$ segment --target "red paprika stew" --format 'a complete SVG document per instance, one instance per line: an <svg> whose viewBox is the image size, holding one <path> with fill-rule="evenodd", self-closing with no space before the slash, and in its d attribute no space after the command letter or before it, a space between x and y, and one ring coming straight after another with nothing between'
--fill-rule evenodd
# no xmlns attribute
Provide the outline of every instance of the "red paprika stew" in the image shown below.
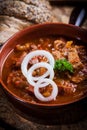
<svg viewBox="0 0 87 130"><path fill-rule="evenodd" d="M60 37L48 36L49 37L38 38L34 40L31 40L23 44L17 44L14 49L9 55L5 62L3 72L4 81L8 88L9 89L15 94L20 97L28 101L33 102L40 102L44 103L44 102L41 101L36 98L34 94L34 86L30 85L26 78L22 73L21 68L21 64L25 56L30 52L37 50L45 50L51 53L55 60L54 75L53 81L55 82L58 88L58 94L55 100L50 101L45 103L56 104L68 103L66 102L69 101L73 101L84 95L87 91L87 66L87 55L86 48L83 44L83 43L72 39ZM30 67L36 63L43 62L48 62L47 58L43 56L35 56L29 61L28 68ZM49 85L46 87L40 88L40 92L44 97L48 97L52 91L52 89L51 85ZM33 76L44 75L42 74L46 72L46 69L42 67L38 69L37 69L33 72Z"/></svg>

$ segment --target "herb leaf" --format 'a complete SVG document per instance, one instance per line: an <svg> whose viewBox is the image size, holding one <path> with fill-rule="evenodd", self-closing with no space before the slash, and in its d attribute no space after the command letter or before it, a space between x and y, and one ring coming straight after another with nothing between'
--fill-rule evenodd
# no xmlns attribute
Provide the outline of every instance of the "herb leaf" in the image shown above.
<svg viewBox="0 0 87 130"><path fill-rule="evenodd" d="M61 60L57 60L55 61L54 70L59 70L60 72L63 71L68 71L72 73L73 73L73 68L72 64L65 59L59 59Z"/></svg>

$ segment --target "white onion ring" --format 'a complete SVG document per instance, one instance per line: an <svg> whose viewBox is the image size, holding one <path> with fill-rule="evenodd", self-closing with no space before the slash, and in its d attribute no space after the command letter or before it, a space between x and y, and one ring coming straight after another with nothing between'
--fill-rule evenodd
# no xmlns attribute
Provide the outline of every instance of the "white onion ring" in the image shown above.
<svg viewBox="0 0 87 130"><path fill-rule="evenodd" d="M54 61L55 63L53 56L48 52L44 50L37 50L32 52L31 52L25 56L23 60L21 65L21 69L23 74L27 79L27 80L29 83L30 84L33 86L34 86L34 93L37 99L41 100L42 101L50 101L54 99L54 101L58 93L58 88L54 81L51 80L54 78L54 70L53 72L54 65ZM48 59L49 63L44 62L40 62L35 64L29 68L29 70L27 69L29 61L34 57L36 56L44 56ZM49 85L50 83L53 89L50 96L49 97L45 97L39 92L39 88L46 87L48 85ZM47 71L42 75L37 77L36 75L35 77L31 74L33 74L33 71L41 67L43 67L47 69ZM50 76L47 78L45 77Z"/></svg>
<svg viewBox="0 0 87 130"><path fill-rule="evenodd" d="M49 79L53 79L54 75L54 72L52 66L47 63L43 62L38 62L40 63L37 63L30 67L30 68L27 73L27 80L32 86L36 86L36 82L34 81L40 81L38 80L43 79L47 77L48 75L49 77ZM43 75L37 77L36 75L36 77L32 76L34 70L38 69L36 68L41 68L39 67L43 67L47 69L47 73L46 71ZM44 83L44 86L49 85L46 83Z"/></svg>
<svg viewBox="0 0 87 130"><path fill-rule="evenodd" d="M23 60L21 65L21 69L24 76L27 77L27 70L28 72L27 67L29 62L33 57L41 55L39 56L45 56L48 60L50 65L54 68L54 59L52 55L48 52L44 50L35 50L37 51L33 51L26 55Z"/></svg>
<svg viewBox="0 0 87 130"><path fill-rule="evenodd" d="M39 99L41 101L48 101L55 100L58 93L58 88L54 81L53 81L50 79L45 78L40 80L39 80L34 88L34 93L38 100ZM49 97L45 97L39 92L39 88L42 88L41 83L44 82L52 85L53 90L52 91L51 95ZM43 87L44 87L44 86L43 85Z"/></svg>

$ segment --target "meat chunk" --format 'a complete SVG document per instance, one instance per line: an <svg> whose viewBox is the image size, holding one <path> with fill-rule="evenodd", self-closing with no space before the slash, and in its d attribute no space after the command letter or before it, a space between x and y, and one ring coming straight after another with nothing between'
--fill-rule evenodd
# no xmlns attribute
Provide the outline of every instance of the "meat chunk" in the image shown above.
<svg viewBox="0 0 87 130"><path fill-rule="evenodd" d="M73 48L69 48L68 55L68 61L72 64L75 69L78 69L83 68L83 64L80 59L77 51L76 48L72 47Z"/></svg>
<svg viewBox="0 0 87 130"><path fill-rule="evenodd" d="M28 82L27 82L25 77L23 76L21 71L12 71L9 75L7 81L8 86L10 84L17 88L21 89L26 87L29 86Z"/></svg>
<svg viewBox="0 0 87 130"><path fill-rule="evenodd" d="M80 58L83 63L87 63L87 55L86 48L87 47L83 46L79 45L81 46L75 45L75 47L78 53Z"/></svg>
<svg viewBox="0 0 87 130"><path fill-rule="evenodd" d="M58 79L60 80L56 80L56 82L58 85L59 89L59 93L63 92L69 94L71 94L75 92L76 90L77 85L73 83L72 83L68 80Z"/></svg>
<svg viewBox="0 0 87 130"><path fill-rule="evenodd" d="M60 50L65 46L65 42L61 40L55 40L54 42L54 46L55 50Z"/></svg>
<svg viewBox="0 0 87 130"><path fill-rule="evenodd" d="M9 75L7 80L7 84L14 87L14 88L19 89L23 91L28 92L26 94L34 94L34 87L29 84L24 76L23 76L21 71L12 71ZM29 96L30 95L28 95L28 96Z"/></svg>
<svg viewBox="0 0 87 130"><path fill-rule="evenodd" d="M61 52L57 50L53 50L52 53L56 61L58 59L63 59L64 58Z"/></svg>
<svg viewBox="0 0 87 130"><path fill-rule="evenodd" d="M29 64L33 65L34 64L35 64L39 62L38 56L36 56L32 58L29 62Z"/></svg>
<svg viewBox="0 0 87 130"><path fill-rule="evenodd" d="M75 73L71 76L69 74L68 76L72 82L73 81L75 83L79 83L85 79L85 77L84 72L80 71Z"/></svg>

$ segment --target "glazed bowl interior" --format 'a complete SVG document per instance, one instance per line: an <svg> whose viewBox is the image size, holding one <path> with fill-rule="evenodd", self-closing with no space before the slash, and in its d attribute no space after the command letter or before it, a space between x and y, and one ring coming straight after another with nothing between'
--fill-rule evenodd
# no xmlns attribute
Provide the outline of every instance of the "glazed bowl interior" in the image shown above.
<svg viewBox="0 0 87 130"><path fill-rule="evenodd" d="M17 33L7 41L3 47L2 46L0 57L0 77L1 83L6 92L13 96L20 101L21 101L32 104L31 102L28 102L23 99L22 99L13 93L7 88L5 82L4 84L5 76L3 78L3 73L2 75L4 63L10 52L14 49L16 45L20 43L23 44L27 42L31 39L35 39L41 37L48 36L52 35L53 36L57 35L60 36L68 37L72 39L75 39L79 41L83 41L86 47L87 41L87 37L86 39L87 31L83 29L82 29L79 27L77 27L73 25L57 23L44 23L46 24L41 24L32 26L23 30L23 31ZM34 103L34 105L37 104L35 105L44 106L60 106L62 105L60 104L53 104L45 103L47 104L39 103ZM83 98L87 97L87 94L84 94L83 96L79 98L74 100L75 101L67 101L67 103L61 104L64 105L69 104L73 102L75 102Z"/></svg>

